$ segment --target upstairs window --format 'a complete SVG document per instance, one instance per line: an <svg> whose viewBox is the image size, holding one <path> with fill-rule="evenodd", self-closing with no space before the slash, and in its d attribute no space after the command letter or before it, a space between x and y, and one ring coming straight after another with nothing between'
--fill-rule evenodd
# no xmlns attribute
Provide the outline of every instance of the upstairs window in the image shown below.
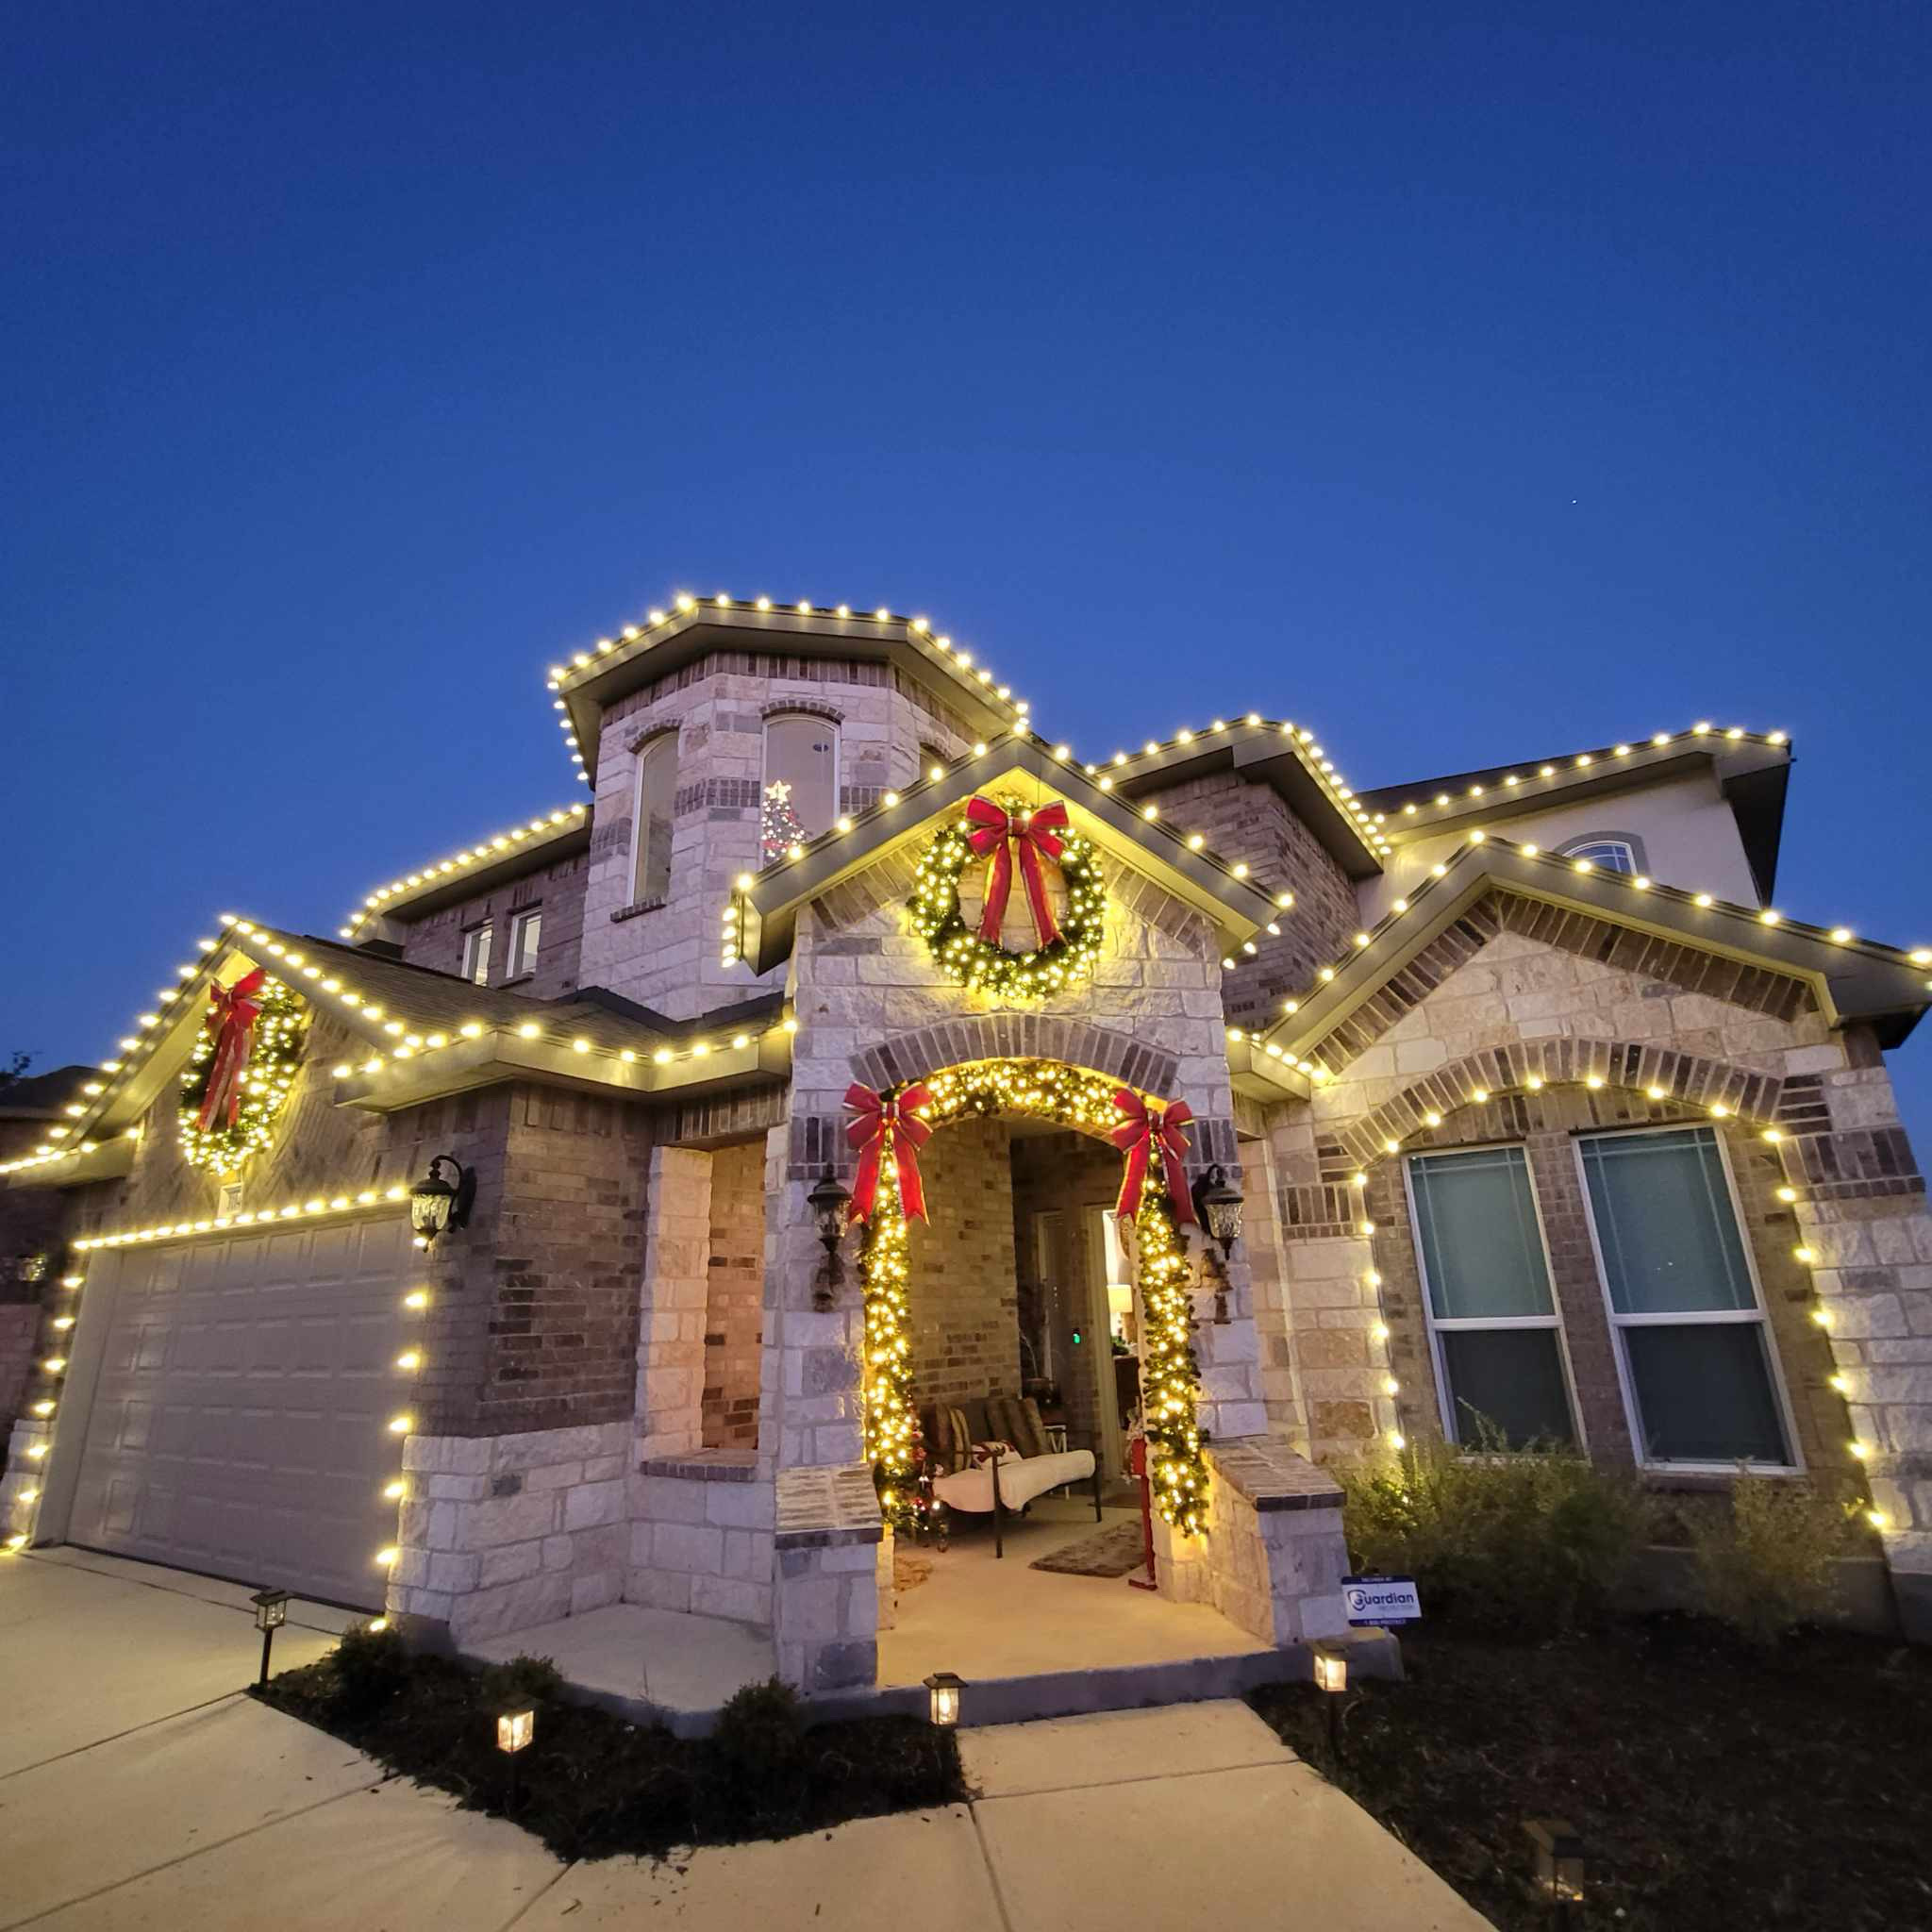
<svg viewBox="0 0 1932 1932"><path fill-rule="evenodd" d="M662 903L670 893L674 804L676 780L677 738L670 732L648 742L639 756L634 804L631 897L632 904Z"/></svg>
<svg viewBox="0 0 1932 1932"><path fill-rule="evenodd" d="M493 928L491 923L486 922L466 931L462 934L461 974L465 979L478 985L488 985Z"/></svg>
<svg viewBox="0 0 1932 1932"><path fill-rule="evenodd" d="M765 726L759 827L761 863L784 857L791 847L829 829L837 816L839 731L835 723L806 714L782 714L769 719Z"/></svg>
<svg viewBox="0 0 1932 1932"><path fill-rule="evenodd" d="M1599 870L1635 875L1640 871L1639 855L1632 841L1615 837L1594 836L1564 847L1558 856L1574 859L1588 859Z"/></svg>
<svg viewBox="0 0 1932 1932"><path fill-rule="evenodd" d="M535 971L541 940L541 908L533 908L514 915L509 927L509 954L507 977L513 979L525 976Z"/></svg>

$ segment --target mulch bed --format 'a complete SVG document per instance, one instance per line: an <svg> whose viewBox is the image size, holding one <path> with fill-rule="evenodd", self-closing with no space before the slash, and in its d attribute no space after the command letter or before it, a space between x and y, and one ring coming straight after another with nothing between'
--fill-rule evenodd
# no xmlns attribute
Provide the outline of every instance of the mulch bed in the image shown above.
<svg viewBox="0 0 1932 1932"><path fill-rule="evenodd" d="M1249 1700L1291 1747L1368 1809L1505 1932L1547 1932L1549 1913L1524 1891L1531 1857L1524 1818L1560 1814L1578 1829L1588 1850L1586 1901L1570 1924L1628 1932L1682 1932L1691 1927L1830 1927L1837 1932L1932 1924L1932 1657L1846 1635L1807 1634L1767 1655L1747 1651L1712 1624L1661 1617L1541 1645L1514 1645L1437 1631L1404 1636L1405 1683L1359 1682L1346 1693L1341 1765L1331 1759L1320 1693L1305 1684L1262 1687Z"/></svg>
<svg viewBox="0 0 1932 1932"><path fill-rule="evenodd" d="M947 1805L966 1796L954 1734L908 1717L883 1717L831 1723L794 1732L773 1731L749 1764L708 1740L679 1740L660 1726L640 1727L593 1707L547 1699L539 1704L535 1740L520 1757L515 1821L566 1860L625 1855L658 1857L681 1847L791 1836L864 1816ZM402 1684L372 1708L347 1711L332 1656L275 1677L257 1696L370 1754L393 1771L449 1792L467 1807L505 1816L508 1778L485 1688L476 1673L443 1658L412 1657Z"/></svg>

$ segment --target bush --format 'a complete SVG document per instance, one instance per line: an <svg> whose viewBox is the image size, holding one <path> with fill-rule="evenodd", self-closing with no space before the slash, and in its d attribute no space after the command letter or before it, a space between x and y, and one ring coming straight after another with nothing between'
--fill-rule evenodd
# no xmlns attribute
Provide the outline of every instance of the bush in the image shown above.
<svg viewBox="0 0 1932 1932"><path fill-rule="evenodd" d="M506 1663L484 1667L479 1677L479 1696L487 1708L520 1701L538 1705L555 1701L561 1692L564 1681L553 1659L520 1655Z"/></svg>
<svg viewBox="0 0 1932 1932"><path fill-rule="evenodd" d="M1702 1607L1751 1643L1767 1648L1803 1624L1818 1622L1833 1608L1837 1598L1836 1558L1847 1546L1844 1507L1824 1498L1807 1484L1780 1478L1753 1476L1740 1472L1731 1490L1728 1511L1699 1519L1690 1533Z"/></svg>
<svg viewBox="0 0 1932 1932"><path fill-rule="evenodd" d="M741 1688L723 1707L709 1740L709 1757L722 1786L754 1819L792 1811L799 1805L807 1762L804 1724L797 1693L791 1686L776 1678Z"/></svg>
<svg viewBox="0 0 1932 1932"><path fill-rule="evenodd" d="M1549 1445L1505 1453L1497 1434L1485 1427L1470 1449L1430 1438L1406 1446L1391 1461L1343 1471L1344 1524L1352 1558L1360 1570L1414 1575L1429 1619L1527 1639L1551 1635L1600 1616L1648 1534L1650 1507L1632 1477L1599 1470L1573 1449Z"/></svg>
<svg viewBox="0 0 1932 1932"><path fill-rule="evenodd" d="M365 1625L353 1625L345 1630L329 1660L333 1668L337 1707L342 1716L353 1719L369 1716L389 1702L408 1680L411 1666L410 1656L399 1633L392 1628L373 1629Z"/></svg>

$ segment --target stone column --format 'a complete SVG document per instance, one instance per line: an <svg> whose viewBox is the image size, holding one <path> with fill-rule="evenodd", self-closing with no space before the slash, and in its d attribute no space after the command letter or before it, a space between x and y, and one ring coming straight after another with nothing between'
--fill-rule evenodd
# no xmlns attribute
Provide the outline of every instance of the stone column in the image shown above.
<svg viewBox="0 0 1932 1932"><path fill-rule="evenodd" d="M680 1456L701 1448L705 1330L710 1239L710 1154L701 1150L658 1146L651 1155L650 1208L641 1303L636 1424L640 1457Z"/></svg>
<svg viewBox="0 0 1932 1932"><path fill-rule="evenodd" d="M1260 1390L1269 1432L1306 1456L1309 1447L1308 1420L1296 1356L1291 1341L1291 1320L1274 1157L1269 1144L1259 1141L1243 1143L1242 1189L1247 1201L1242 1242L1252 1284Z"/></svg>

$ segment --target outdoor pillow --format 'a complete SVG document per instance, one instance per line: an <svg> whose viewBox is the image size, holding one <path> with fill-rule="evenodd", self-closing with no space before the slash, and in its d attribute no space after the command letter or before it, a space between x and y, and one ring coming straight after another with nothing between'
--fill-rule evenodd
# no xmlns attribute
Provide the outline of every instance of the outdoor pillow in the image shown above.
<svg viewBox="0 0 1932 1932"><path fill-rule="evenodd" d="M970 1428L965 1411L957 1406L946 1409L951 1457L950 1467L951 1473L958 1473L969 1467L974 1432Z"/></svg>
<svg viewBox="0 0 1932 1932"><path fill-rule="evenodd" d="M1023 1456L1029 1457L1043 1456L1049 1452L1049 1445L1038 1402L1034 1397L1027 1396L1020 1398L1015 1434L1017 1444Z"/></svg>
<svg viewBox="0 0 1932 1932"><path fill-rule="evenodd" d="M1015 1397L1005 1394L995 1394L988 1397L986 1406L989 1424L988 1434L1009 1443L1019 1444L1023 1439L1019 1403Z"/></svg>

